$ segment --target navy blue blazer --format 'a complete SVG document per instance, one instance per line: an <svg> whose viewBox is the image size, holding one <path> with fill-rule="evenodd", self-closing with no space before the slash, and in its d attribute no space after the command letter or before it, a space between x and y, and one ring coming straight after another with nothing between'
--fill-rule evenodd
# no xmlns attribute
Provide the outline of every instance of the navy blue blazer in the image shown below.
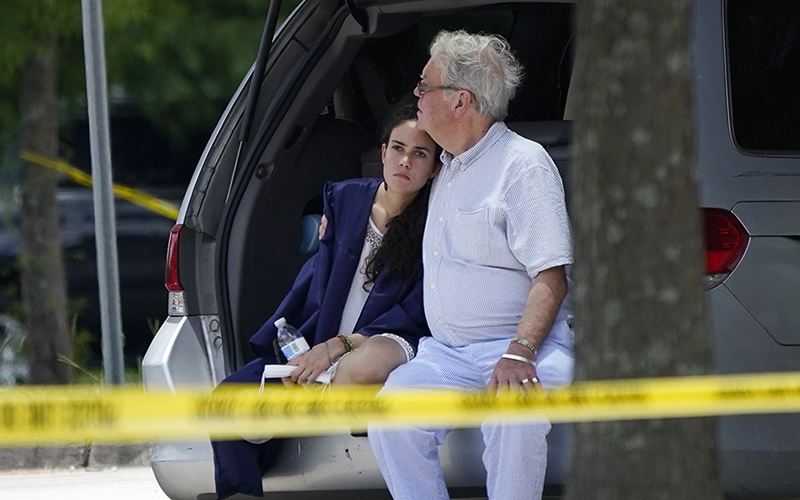
<svg viewBox="0 0 800 500"><path fill-rule="evenodd" d="M324 342L337 334L348 293L359 262L374 197L382 179L354 179L336 183L327 182L323 191L324 210L328 224L317 253L303 266L291 290L274 313L249 341L253 350L259 357L274 359L273 343L278 333L273 321L284 316L288 323L298 328L311 346ZM375 281L355 327L355 332L368 336L388 332L401 336L416 349L420 337L430 334L424 315L422 291L422 265L421 258L412 278L405 280L396 279L386 272L381 272Z"/></svg>
<svg viewBox="0 0 800 500"><path fill-rule="evenodd" d="M261 380L264 365L277 363L272 345L277 335L274 321L282 316L301 331L311 346L334 337L337 333L347 296L359 262L375 192L380 187L381 179L356 179L337 183L326 183L324 190L324 211L329 222L317 253L303 266L291 290L271 317L250 340L252 349L258 357L225 379L223 383L256 383ZM430 334L424 316L422 294L422 265L421 258L413 277L407 280L394 279L386 272L381 272L375 282L356 324L355 332L368 335L390 332L402 336L416 349L420 337ZM218 498L223 499L238 492L263 497L261 478L277 457L281 440L273 439L266 443L257 445L242 440L212 441L215 467L215 481Z"/></svg>

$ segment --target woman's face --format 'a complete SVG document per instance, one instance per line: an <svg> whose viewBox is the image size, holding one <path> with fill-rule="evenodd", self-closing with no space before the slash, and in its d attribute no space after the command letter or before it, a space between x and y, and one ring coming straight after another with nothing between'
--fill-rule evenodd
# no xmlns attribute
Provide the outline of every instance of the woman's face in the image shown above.
<svg viewBox="0 0 800 500"><path fill-rule="evenodd" d="M392 131L388 143L382 145L383 174L389 190L402 194L412 194L418 192L428 180L434 177L438 171L439 163L436 157L436 145L429 135L418 128L416 121L406 121L395 127Z"/></svg>

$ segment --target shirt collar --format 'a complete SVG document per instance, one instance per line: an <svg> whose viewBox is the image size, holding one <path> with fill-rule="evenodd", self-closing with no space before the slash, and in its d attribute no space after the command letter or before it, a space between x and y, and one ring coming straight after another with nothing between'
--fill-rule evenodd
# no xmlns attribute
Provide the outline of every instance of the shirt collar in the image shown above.
<svg viewBox="0 0 800 500"><path fill-rule="evenodd" d="M448 167L455 161L460 167L462 171L467 168L478 159L509 129L503 122L495 122L481 139L471 148L456 157L447 151L443 151L440 157L444 167Z"/></svg>

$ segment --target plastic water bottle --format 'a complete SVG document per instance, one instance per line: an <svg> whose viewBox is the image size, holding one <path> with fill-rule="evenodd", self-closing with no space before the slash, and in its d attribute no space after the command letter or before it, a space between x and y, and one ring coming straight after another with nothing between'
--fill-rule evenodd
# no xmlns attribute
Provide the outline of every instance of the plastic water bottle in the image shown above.
<svg viewBox="0 0 800 500"><path fill-rule="evenodd" d="M285 318L281 317L273 323L278 329L277 337L279 346L284 357L288 360L290 360L309 350L309 346L306 340L298 330L286 322Z"/></svg>

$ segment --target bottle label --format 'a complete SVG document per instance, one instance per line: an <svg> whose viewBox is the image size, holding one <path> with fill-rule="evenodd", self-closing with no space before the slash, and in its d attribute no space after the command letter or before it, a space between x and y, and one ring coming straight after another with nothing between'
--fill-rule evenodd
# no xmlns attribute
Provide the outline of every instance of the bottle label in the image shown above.
<svg viewBox="0 0 800 500"><path fill-rule="evenodd" d="M301 338L296 339L290 343L282 347L281 351L287 360L290 360L295 357L309 350L308 343L304 337L299 337Z"/></svg>

